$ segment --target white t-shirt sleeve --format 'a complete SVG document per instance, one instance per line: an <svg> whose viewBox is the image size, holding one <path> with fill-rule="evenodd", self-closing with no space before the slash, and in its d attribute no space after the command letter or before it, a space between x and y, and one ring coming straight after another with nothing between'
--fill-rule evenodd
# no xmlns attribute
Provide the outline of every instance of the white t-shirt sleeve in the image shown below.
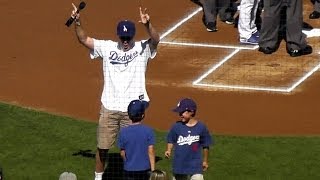
<svg viewBox="0 0 320 180"><path fill-rule="evenodd" d="M153 59L156 55L157 53L157 49L154 49L152 52L150 46L148 42L148 40L143 40L141 41L142 47L146 47L145 48L146 53L145 51L146 54L148 58L149 56L149 59Z"/></svg>
<svg viewBox="0 0 320 180"><path fill-rule="evenodd" d="M149 54L151 54L150 57L152 59L156 56L157 52L157 49L154 49L152 52L151 50L149 45L148 45L151 53Z"/></svg>
<svg viewBox="0 0 320 180"><path fill-rule="evenodd" d="M106 48L108 48L109 42L108 40L101 40L93 39L94 45L94 49L90 51L90 58L93 59L100 57L104 57L106 52Z"/></svg>

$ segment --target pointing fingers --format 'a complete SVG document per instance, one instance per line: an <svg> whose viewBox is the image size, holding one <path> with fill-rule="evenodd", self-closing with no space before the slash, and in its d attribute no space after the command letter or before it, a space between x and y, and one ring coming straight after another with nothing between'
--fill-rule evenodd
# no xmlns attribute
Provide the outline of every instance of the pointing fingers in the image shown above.
<svg viewBox="0 0 320 180"><path fill-rule="evenodd" d="M143 11L141 7L139 7L140 15L141 19L142 20L138 21L144 24L146 24L150 19L150 17L147 13L147 9L146 7Z"/></svg>
<svg viewBox="0 0 320 180"><path fill-rule="evenodd" d="M76 11L78 10L76 6L72 3L73 9L71 15L72 18L79 18L79 13Z"/></svg>
<svg viewBox="0 0 320 180"><path fill-rule="evenodd" d="M77 11L77 7L72 3L73 8L75 12Z"/></svg>

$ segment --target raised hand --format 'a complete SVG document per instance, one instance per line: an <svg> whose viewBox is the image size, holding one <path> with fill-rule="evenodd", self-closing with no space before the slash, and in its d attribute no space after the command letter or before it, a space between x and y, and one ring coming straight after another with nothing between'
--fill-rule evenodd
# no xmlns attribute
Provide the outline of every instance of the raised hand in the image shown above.
<svg viewBox="0 0 320 180"><path fill-rule="evenodd" d="M141 7L139 7L140 12L140 16L141 20L139 22L143 24L147 24L150 20L150 17L148 13L147 15L147 9L146 7L143 11Z"/></svg>
<svg viewBox="0 0 320 180"><path fill-rule="evenodd" d="M80 17L80 15L77 7L72 3L73 9L72 14L71 12L71 17L74 19L79 19Z"/></svg>

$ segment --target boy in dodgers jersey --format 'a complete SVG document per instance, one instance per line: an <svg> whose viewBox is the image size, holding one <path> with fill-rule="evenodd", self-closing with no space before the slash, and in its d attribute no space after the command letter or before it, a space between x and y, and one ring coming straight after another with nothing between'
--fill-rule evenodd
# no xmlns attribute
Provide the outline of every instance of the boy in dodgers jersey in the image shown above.
<svg viewBox="0 0 320 180"><path fill-rule="evenodd" d="M173 180L203 180L203 171L207 170L209 166L208 163L209 147L213 142L210 134L205 124L204 124L196 119L195 118L197 108L196 104L193 100L189 98L185 98L180 101L177 106L173 111L179 113L181 120L176 122L172 127L169 132L167 136L167 149L165 155L168 159L171 155L171 152L174 148L173 169Z"/></svg>
<svg viewBox="0 0 320 180"><path fill-rule="evenodd" d="M148 101L134 100L128 105L128 115L132 122L132 124L126 127L121 128L118 139L118 146L120 149L120 154L124 162L124 180L149 180L149 176L151 171L155 170L155 152L154 148L155 140L153 129L146 125L142 124L142 120L144 119L145 115L145 111L149 105Z"/></svg>
<svg viewBox="0 0 320 180"><path fill-rule="evenodd" d="M112 146L119 131L120 127L128 126L131 122L126 111L129 103L133 100L138 99L148 101L150 100L146 91L145 79L145 75L149 59L153 59L156 55L157 46L160 40L160 36L156 31L151 24L149 15L140 6L140 23L143 24L150 37L149 39L135 42L134 38L136 30L133 22L126 20L119 22L117 26L117 34L119 38L118 43L110 40L98 40L88 36L83 29L80 22L80 15L76 7L73 3L73 10L71 15L75 20L75 31L79 42L90 50L90 56L92 59L100 57L103 61L103 68L104 84L101 99L102 106L101 107L99 122L97 130L97 147L95 173L95 180L102 180L102 176L104 171L108 151Z"/></svg>

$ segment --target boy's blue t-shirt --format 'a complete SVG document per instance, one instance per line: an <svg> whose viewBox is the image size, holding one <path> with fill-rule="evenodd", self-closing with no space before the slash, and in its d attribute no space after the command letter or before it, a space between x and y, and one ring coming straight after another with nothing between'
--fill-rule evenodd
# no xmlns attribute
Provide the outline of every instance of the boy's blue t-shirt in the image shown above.
<svg viewBox="0 0 320 180"><path fill-rule="evenodd" d="M156 144L155 143L155 139L153 129L145 125L141 124L136 124L138 125L130 125L126 127L120 129L120 131L118 139L118 147L121 149L125 150L126 158L124 162L124 170L129 171L140 171L147 170L151 168L149 159L148 150L148 146Z"/></svg>
<svg viewBox="0 0 320 180"><path fill-rule="evenodd" d="M203 172L202 165L202 151L203 147L209 147L213 142L212 138L208 130L204 124L198 121L197 124L190 128L180 121L176 122L168 133L167 140L168 143L172 143L174 147L173 168L173 174L198 174Z"/></svg>

